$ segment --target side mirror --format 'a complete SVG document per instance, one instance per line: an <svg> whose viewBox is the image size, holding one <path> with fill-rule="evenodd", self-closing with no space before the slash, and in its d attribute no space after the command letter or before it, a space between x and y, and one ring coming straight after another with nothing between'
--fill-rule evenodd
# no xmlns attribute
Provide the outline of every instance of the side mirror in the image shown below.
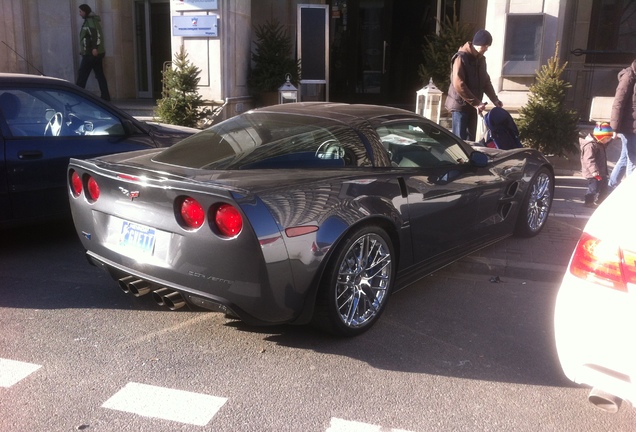
<svg viewBox="0 0 636 432"><path fill-rule="evenodd" d="M477 167L482 168L487 166L489 162L489 157L487 154L477 151L473 151L470 155L469 160L472 165Z"/></svg>
<svg viewBox="0 0 636 432"><path fill-rule="evenodd" d="M123 119L122 123L125 135L131 135L135 133L136 129L134 125L131 121L127 119Z"/></svg>

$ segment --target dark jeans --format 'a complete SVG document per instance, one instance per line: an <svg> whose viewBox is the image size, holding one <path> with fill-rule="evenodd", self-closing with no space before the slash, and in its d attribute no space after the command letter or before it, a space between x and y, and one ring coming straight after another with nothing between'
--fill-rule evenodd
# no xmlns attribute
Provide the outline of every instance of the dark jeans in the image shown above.
<svg viewBox="0 0 636 432"><path fill-rule="evenodd" d="M608 195L608 182L607 178L603 177L600 181L595 178L588 178L588 189L585 196L585 204L595 204L595 199L599 205Z"/></svg>
<svg viewBox="0 0 636 432"><path fill-rule="evenodd" d="M470 106L461 111L452 111L452 132L463 140L470 141L477 141L475 135L476 135L477 121L478 114L476 109Z"/></svg>
<svg viewBox="0 0 636 432"><path fill-rule="evenodd" d="M102 62L105 55L103 54L96 56L90 54L82 56L81 63L78 71L78 75L76 84L81 87L85 88L90 72L93 71L98 82L101 94L101 98L110 102L110 96L106 79L103 70Z"/></svg>

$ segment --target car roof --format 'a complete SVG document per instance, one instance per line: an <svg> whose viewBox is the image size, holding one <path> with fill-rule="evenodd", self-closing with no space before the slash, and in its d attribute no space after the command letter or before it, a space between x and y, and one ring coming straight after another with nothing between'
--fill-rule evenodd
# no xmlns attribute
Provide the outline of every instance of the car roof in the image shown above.
<svg viewBox="0 0 636 432"><path fill-rule="evenodd" d="M332 102L300 102L296 103L279 104L253 110L253 112L264 112L303 115L344 120L344 117L365 119L367 120L382 116L415 116L417 115L413 112L398 108L378 105L356 104L351 104Z"/></svg>
<svg viewBox="0 0 636 432"><path fill-rule="evenodd" d="M69 81L59 78L55 77L51 77L40 75L23 74L15 73L0 73L0 83L9 83L9 82L13 84L18 83L47 83L52 84L65 83L69 83Z"/></svg>

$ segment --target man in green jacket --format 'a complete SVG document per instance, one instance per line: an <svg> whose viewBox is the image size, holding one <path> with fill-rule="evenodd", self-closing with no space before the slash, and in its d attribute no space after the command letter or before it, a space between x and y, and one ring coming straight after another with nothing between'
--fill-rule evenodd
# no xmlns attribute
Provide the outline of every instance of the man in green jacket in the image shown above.
<svg viewBox="0 0 636 432"><path fill-rule="evenodd" d="M81 61L76 84L81 87L85 88L90 72L93 71L98 82L102 99L109 101L110 97L108 86L103 70L102 62L105 55L104 43L100 17L96 15L91 15L92 9L86 4L79 5L79 14L85 20L80 31L80 49Z"/></svg>

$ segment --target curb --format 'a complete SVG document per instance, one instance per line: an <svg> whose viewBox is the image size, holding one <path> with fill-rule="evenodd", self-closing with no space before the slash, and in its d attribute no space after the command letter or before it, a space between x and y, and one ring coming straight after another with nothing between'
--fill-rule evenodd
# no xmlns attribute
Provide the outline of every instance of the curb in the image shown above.
<svg viewBox="0 0 636 432"><path fill-rule="evenodd" d="M512 266L507 260L495 258L467 256L443 269L455 273L483 274L493 278L506 278L523 279L542 282L556 283L560 283L566 270L566 266L561 266L548 264L516 262Z"/></svg>

